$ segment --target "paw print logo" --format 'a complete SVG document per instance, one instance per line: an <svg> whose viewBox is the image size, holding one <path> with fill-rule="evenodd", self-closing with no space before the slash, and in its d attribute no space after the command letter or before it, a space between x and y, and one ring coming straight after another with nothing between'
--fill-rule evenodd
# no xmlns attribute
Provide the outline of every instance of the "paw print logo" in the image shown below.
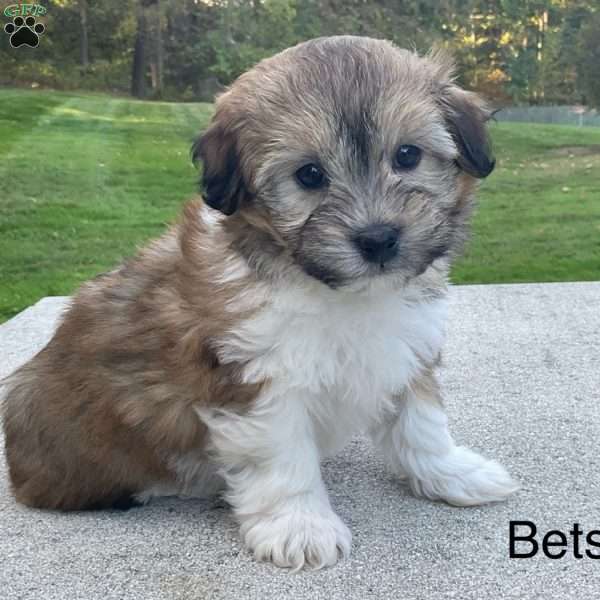
<svg viewBox="0 0 600 600"><path fill-rule="evenodd" d="M5 32L10 35L10 43L12 47L17 48L24 45L34 48L38 46L39 42L39 36L44 33L45 29L44 24L36 23L34 16L29 16L25 19L19 16L14 18L12 23L7 23L4 28Z"/></svg>

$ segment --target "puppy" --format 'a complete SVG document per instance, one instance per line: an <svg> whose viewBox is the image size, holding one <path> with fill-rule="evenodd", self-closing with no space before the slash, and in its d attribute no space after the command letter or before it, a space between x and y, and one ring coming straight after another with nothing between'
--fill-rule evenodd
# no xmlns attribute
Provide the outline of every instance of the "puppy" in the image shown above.
<svg viewBox="0 0 600 600"><path fill-rule="evenodd" d="M485 126L489 113L477 96L460 89L452 80L450 62L440 54L422 57L381 40L344 36L308 41L261 62L218 98L212 123L193 147L193 157L203 163L204 202L189 202L179 222L167 234L114 271L98 277L80 288L51 342L10 379L3 409L6 450L13 492L27 506L71 510L110 507L124 508L157 495L202 496L222 488L240 524L243 541L257 558L295 569L332 565L351 550L351 533L332 509L320 473L320 458L335 453L357 432L368 433L393 470L416 494L462 506L501 500L517 488L502 466L452 442L434 371L442 347L449 264L464 242L477 179L489 175L494 166Z"/></svg>

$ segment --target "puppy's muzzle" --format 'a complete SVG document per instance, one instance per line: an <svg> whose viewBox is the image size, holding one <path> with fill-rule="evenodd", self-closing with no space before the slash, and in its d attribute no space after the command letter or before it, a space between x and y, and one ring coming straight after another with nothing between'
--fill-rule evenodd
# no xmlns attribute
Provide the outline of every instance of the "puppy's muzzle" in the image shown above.
<svg viewBox="0 0 600 600"><path fill-rule="evenodd" d="M379 224L372 225L362 230L355 236L354 241L363 257L367 262L376 263L382 265L392 259L398 254L399 240L399 229L390 225Z"/></svg>

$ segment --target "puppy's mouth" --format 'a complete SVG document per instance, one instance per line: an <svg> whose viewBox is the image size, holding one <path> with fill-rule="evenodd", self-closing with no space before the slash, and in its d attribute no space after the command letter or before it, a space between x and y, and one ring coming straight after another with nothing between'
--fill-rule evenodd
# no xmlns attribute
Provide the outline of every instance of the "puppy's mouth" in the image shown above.
<svg viewBox="0 0 600 600"><path fill-rule="evenodd" d="M448 256L448 247L439 247L432 250L425 259L416 264L404 264L404 268L399 267L398 263L381 262L376 264L365 264L362 272L353 276L345 275L332 268L308 259L295 256L295 261L304 273L324 284L332 290L347 289L354 289L359 290L368 288L377 281L387 280L394 281L399 285L422 275L436 260Z"/></svg>
<svg viewBox="0 0 600 600"><path fill-rule="evenodd" d="M317 280L333 290L347 289L349 290L367 288L372 281L388 278L398 273L398 269L393 269L389 263L384 263L375 265L364 264L361 272L353 275L349 275L341 273L333 268L324 265L312 260L302 257L294 256L296 263L302 270L306 274L312 278Z"/></svg>

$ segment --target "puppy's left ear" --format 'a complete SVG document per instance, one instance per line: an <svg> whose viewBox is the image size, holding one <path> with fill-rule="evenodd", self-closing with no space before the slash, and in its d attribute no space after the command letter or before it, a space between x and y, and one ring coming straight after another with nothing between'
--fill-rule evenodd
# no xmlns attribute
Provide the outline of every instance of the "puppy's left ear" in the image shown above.
<svg viewBox="0 0 600 600"><path fill-rule="evenodd" d="M231 215L237 210L248 195L247 186L242 173L236 136L232 132L228 132L216 119L207 130L194 142L191 152L194 164L201 160L203 166L202 183L204 200L207 205L220 211L226 215Z"/></svg>
<svg viewBox="0 0 600 600"><path fill-rule="evenodd" d="M492 112L487 109L479 97L475 94L461 89L452 83L444 89L439 99L450 132L458 149L459 153L457 160L459 167L472 176L478 178L485 178L492 172L495 166L495 160L492 153L491 143L486 126L487 121L491 118Z"/></svg>

